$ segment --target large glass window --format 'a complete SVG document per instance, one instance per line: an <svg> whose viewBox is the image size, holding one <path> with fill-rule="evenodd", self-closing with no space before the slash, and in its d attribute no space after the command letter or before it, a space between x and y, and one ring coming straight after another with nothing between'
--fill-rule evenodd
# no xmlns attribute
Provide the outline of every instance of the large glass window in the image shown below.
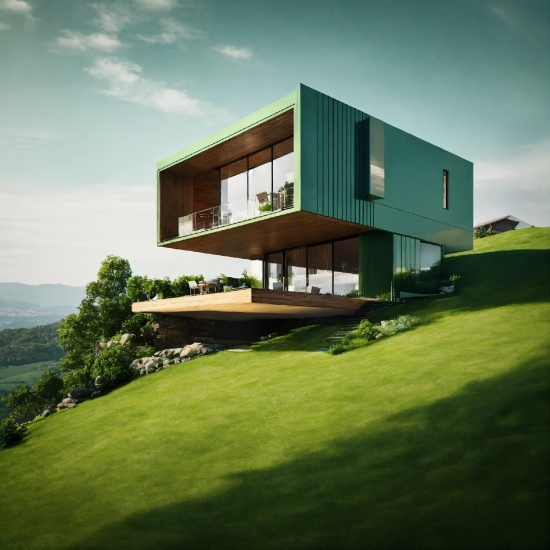
<svg viewBox="0 0 550 550"><path fill-rule="evenodd" d="M273 146L273 182L274 204L274 209L282 209L292 207L294 202L294 165L293 138L291 138Z"/></svg>
<svg viewBox="0 0 550 550"><path fill-rule="evenodd" d="M286 251L286 260L287 276L286 283L288 291L302 292L306 292L307 282L306 262L307 256L307 249L305 247Z"/></svg>
<svg viewBox="0 0 550 550"><path fill-rule="evenodd" d="M332 243L308 247L308 286L318 288L320 294L332 294Z"/></svg>
<svg viewBox="0 0 550 550"><path fill-rule="evenodd" d="M248 218L248 203L247 198L248 194L247 171L247 159L243 159L221 168L221 211L222 223L234 223Z"/></svg>
<svg viewBox="0 0 550 550"><path fill-rule="evenodd" d="M441 275L441 266L442 250L440 246L426 243L414 238L394 234L394 289L398 297L400 292L428 294L437 292Z"/></svg>
<svg viewBox="0 0 550 550"><path fill-rule="evenodd" d="M344 296L348 295L353 296L358 295L359 289L359 238L354 238L334 242L334 294Z"/></svg>
<svg viewBox="0 0 550 550"><path fill-rule="evenodd" d="M283 252L277 253L268 255L266 259L267 268L266 279L266 288L274 290L284 290L283 269Z"/></svg>
<svg viewBox="0 0 550 550"><path fill-rule="evenodd" d="M267 212L271 212L272 208L271 191L272 166L271 159L272 151L271 147L249 157L249 197L254 203L255 215Z"/></svg>

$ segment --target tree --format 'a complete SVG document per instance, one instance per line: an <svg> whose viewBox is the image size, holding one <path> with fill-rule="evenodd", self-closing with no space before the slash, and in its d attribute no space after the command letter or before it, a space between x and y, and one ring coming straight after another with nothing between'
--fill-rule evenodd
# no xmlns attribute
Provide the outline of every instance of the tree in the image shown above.
<svg viewBox="0 0 550 550"><path fill-rule="evenodd" d="M54 371L46 371L36 383L33 389L33 393L35 394L35 402L38 408L37 415L50 405L58 402L62 395L63 381Z"/></svg>
<svg viewBox="0 0 550 550"><path fill-rule="evenodd" d="M15 416L20 423L31 419L36 415L35 395L29 386L22 386L12 390L4 400L7 407L13 410Z"/></svg>
<svg viewBox="0 0 550 550"><path fill-rule="evenodd" d="M86 295L78 308L78 313L70 315L61 321L58 331L60 343L66 351L66 355L60 360L60 370L76 372L71 376L66 378L68 383L75 379L90 385L92 381L92 370L93 364L100 351L100 341L110 338L118 332L123 324L131 315L131 308L132 300L127 291L128 282L132 274L130 265L127 260L110 254L102 263L98 272L97 280L90 283L86 286Z"/></svg>
<svg viewBox="0 0 550 550"><path fill-rule="evenodd" d="M9 447L23 438L27 430L26 426L19 425L14 418L11 416L2 421L0 424L0 447L5 448Z"/></svg>

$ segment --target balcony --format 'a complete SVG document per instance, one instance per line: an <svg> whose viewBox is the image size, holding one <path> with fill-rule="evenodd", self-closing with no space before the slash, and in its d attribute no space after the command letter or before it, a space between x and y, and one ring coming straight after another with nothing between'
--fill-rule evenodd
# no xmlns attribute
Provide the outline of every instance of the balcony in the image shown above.
<svg viewBox="0 0 550 550"><path fill-rule="evenodd" d="M182 237L209 230L264 216L287 209L292 208L294 204L293 186L288 186L288 188L276 193L262 192L257 194L255 198L242 199L230 202L217 206L204 209L178 218L178 236Z"/></svg>

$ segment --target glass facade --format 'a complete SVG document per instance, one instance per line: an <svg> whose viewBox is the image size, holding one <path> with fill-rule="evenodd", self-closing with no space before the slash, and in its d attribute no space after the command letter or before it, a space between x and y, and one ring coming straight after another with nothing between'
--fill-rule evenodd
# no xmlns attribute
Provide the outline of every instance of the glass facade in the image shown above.
<svg viewBox="0 0 550 550"><path fill-rule="evenodd" d="M302 292L312 292L322 294L332 294L357 296L359 287L359 238L354 238L311 246L293 249L266 256L265 263L264 286L269 289Z"/></svg>
<svg viewBox="0 0 550 550"><path fill-rule="evenodd" d="M294 203L294 166L293 137L225 166L220 169L220 205L186 215L178 219L178 236L184 236L196 232L238 222L293 207Z"/></svg>
<svg viewBox="0 0 550 550"><path fill-rule="evenodd" d="M334 242L334 294L342 296L351 295L358 295L359 287L359 237Z"/></svg>
<svg viewBox="0 0 550 550"><path fill-rule="evenodd" d="M331 243L308 247L308 266L307 270L308 280L308 285L319 289L319 294L332 294L332 265L333 247Z"/></svg>
<svg viewBox="0 0 550 550"><path fill-rule="evenodd" d="M441 246L423 242L417 239L400 235L393 235L394 271L393 279L394 289L397 296L402 292L425 294L436 293L441 279L441 270L442 250Z"/></svg>

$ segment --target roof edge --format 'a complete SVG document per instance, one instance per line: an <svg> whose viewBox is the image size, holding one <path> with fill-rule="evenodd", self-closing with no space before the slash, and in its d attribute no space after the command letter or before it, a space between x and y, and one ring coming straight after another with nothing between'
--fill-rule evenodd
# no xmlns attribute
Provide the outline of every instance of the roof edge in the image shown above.
<svg viewBox="0 0 550 550"><path fill-rule="evenodd" d="M215 133L192 145L158 162L157 163L157 170L161 170L181 161L202 151L239 134L291 108L296 104L297 96L297 92L295 91L261 109L243 118Z"/></svg>

